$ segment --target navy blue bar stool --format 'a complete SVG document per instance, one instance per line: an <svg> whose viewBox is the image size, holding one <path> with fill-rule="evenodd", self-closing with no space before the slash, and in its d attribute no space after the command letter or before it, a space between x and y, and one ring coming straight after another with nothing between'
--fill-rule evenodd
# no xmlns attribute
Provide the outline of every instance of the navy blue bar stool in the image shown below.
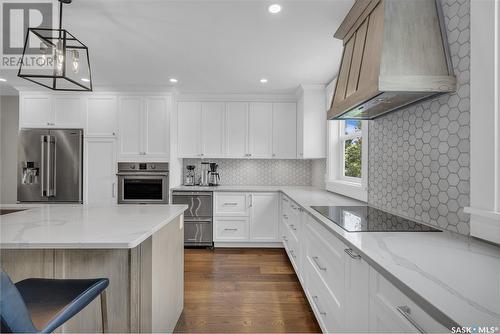
<svg viewBox="0 0 500 334"><path fill-rule="evenodd" d="M103 332L107 332L106 288L109 284L108 278L88 279L48 279L34 278L26 279L14 284L6 273L0 268L0 306L1 328L2 333L6 332L17 333L51 333L83 309L99 295L101 302L102 327Z"/></svg>

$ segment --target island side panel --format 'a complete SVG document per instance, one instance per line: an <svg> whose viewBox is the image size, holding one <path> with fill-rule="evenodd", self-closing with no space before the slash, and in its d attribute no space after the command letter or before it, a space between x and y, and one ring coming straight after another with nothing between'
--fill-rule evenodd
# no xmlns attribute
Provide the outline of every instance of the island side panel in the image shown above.
<svg viewBox="0 0 500 334"><path fill-rule="evenodd" d="M54 278L54 250L50 249L2 249L0 252L0 264L3 269L9 276L14 283L24 279L31 278Z"/></svg>
<svg viewBox="0 0 500 334"><path fill-rule="evenodd" d="M108 328L109 332L129 332L130 324L130 304L129 249L66 249L62 250L55 250L55 277L67 279L70 278L108 278L110 283L106 290L107 296L107 306ZM101 309L100 299L97 298L77 315L66 323L63 327L63 332L102 332Z"/></svg>
<svg viewBox="0 0 500 334"><path fill-rule="evenodd" d="M153 291L152 308L152 332L173 332L179 318L183 310L184 292L184 232L183 215L181 215L152 236L152 287Z"/></svg>

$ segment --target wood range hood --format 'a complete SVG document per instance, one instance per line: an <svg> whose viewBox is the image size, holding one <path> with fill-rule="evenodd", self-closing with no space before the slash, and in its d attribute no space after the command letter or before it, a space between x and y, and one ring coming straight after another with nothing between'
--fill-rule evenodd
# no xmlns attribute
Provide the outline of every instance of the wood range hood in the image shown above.
<svg viewBox="0 0 500 334"><path fill-rule="evenodd" d="M384 114L436 94L454 91L457 86L450 57L440 0L357 0L333 37L343 40L344 47L342 59L331 107L328 113L328 119L373 119Z"/></svg>

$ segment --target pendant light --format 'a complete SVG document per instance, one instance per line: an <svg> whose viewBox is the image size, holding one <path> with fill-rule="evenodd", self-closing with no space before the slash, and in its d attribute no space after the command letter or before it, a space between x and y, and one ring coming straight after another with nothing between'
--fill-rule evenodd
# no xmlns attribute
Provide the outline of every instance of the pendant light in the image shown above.
<svg viewBox="0 0 500 334"><path fill-rule="evenodd" d="M92 91L92 81L88 48L68 31L62 28L62 14L63 4L70 4L73 0L59 0L59 29L29 28L27 33L23 50L22 60L18 72L18 76L25 79L50 89L61 91Z"/></svg>

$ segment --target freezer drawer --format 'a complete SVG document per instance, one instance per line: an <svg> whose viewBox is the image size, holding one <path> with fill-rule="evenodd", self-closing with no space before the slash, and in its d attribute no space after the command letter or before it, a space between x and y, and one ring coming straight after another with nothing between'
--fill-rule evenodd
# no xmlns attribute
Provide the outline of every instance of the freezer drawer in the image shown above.
<svg viewBox="0 0 500 334"><path fill-rule="evenodd" d="M172 204L183 204L188 205L188 210L184 211L185 219L189 219L191 217L212 217L213 207L212 196L212 192L197 192L177 191L172 193Z"/></svg>
<svg viewBox="0 0 500 334"><path fill-rule="evenodd" d="M212 220L199 221L194 221L184 220L184 242L185 246L213 246L213 227Z"/></svg>

